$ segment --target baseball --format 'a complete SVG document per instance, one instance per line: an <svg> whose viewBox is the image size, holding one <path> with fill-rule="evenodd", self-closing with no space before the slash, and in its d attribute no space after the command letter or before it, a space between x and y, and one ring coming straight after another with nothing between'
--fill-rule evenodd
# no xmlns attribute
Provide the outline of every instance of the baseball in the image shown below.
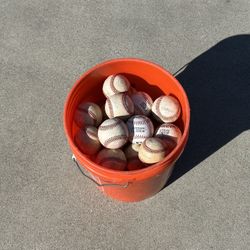
<svg viewBox="0 0 250 250"><path fill-rule="evenodd" d="M128 91L130 87L130 84L128 80L125 76L118 74L116 75L111 75L104 81L103 88L103 92L106 97L107 98L115 94L116 94Z"/></svg>
<svg viewBox="0 0 250 250"><path fill-rule="evenodd" d="M130 86L129 90L127 92L130 97L131 95L136 93L137 91L134 87Z"/></svg>
<svg viewBox="0 0 250 250"><path fill-rule="evenodd" d="M165 143L159 138L150 137L145 140L144 141L141 146L138 153L138 156L141 161L145 163L150 164L156 163L164 159L166 155L166 152Z"/></svg>
<svg viewBox="0 0 250 250"><path fill-rule="evenodd" d="M104 147L111 149L117 149L121 147L127 142L128 138L128 130L126 125L123 121L118 118L111 118L113 119L108 119L103 122L99 127L98 130L98 136L99 140Z"/></svg>
<svg viewBox="0 0 250 250"><path fill-rule="evenodd" d="M101 107L102 114L103 116L103 120L109 119L108 118L108 117L105 111L105 102Z"/></svg>
<svg viewBox="0 0 250 250"><path fill-rule="evenodd" d="M165 142L169 147L173 148L177 145L181 138L182 134L180 130L176 125L172 124L170 124L164 123L157 128L155 132L155 137L161 138L161 139L165 141Z"/></svg>
<svg viewBox="0 0 250 250"><path fill-rule="evenodd" d="M97 104L90 102L83 102L85 103L81 103L77 108L74 115L74 120L79 127L88 126L86 125L96 126L96 127L101 123L102 119L102 113L101 109Z"/></svg>
<svg viewBox="0 0 250 250"><path fill-rule="evenodd" d="M154 127L151 121L148 117L141 115L135 115L128 119L127 124L128 129L129 133L129 141L132 143L141 143L147 138L152 136L154 132Z"/></svg>
<svg viewBox="0 0 250 250"><path fill-rule="evenodd" d="M106 168L116 170L121 170L119 171L125 170L127 163L125 155L122 150L118 149L102 149L98 154L96 158L96 163Z"/></svg>
<svg viewBox="0 0 250 250"><path fill-rule="evenodd" d="M171 123L177 120L181 112L181 107L179 101L175 98L171 96L161 96L155 100L152 106L152 112L154 116L158 121L166 123Z"/></svg>
<svg viewBox="0 0 250 250"><path fill-rule="evenodd" d="M150 114L152 105L153 105L153 102L151 98L147 93L140 91L135 93L134 93L130 96L134 104L134 113L138 115L143 115L147 116Z"/></svg>
<svg viewBox="0 0 250 250"><path fill-rule="evenodd" d="M124 152L127 159L127 168L129 171L141 169L145 167L145 164L140 161L138 157L138 153L140 146L140 144L130 144L125 148Z"/></svg>
<svg viewBox="0 0 250 250"><path fill-rule="evenodd" d="M101 147L101 145L98 139L97 132L97 128L93 126L86 126L86 127L79 130L76 134L74 140L75 138L75 143L82 153L89 155L93 155L97 153Z"/></svg>
<svg viewBox="0 0 250 250"><path fill-rule="evenodd" d="M105 111L106 113L109 118L120 117L125 118L128 116L133 114L134 112L134 105L130 97L125 93L119 93L121 94L112 95L111 97L107 98L105 105Z"/></svg>

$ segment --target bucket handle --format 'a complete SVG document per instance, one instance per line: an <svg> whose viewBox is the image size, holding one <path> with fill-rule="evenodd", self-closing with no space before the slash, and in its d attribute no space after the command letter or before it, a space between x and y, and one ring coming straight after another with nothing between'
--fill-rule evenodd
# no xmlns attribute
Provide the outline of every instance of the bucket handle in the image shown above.
<svg viewBox="0 0 250 250"><path fill-rule="evenodd" d="M98 186L101 187L112 186L116 187L127 188L129 184L128 182L125 184L119 184L109 183L101 184L99 183L84 172L82 168L84 168L80 166L75 156L76 155L72 155L72 159L75 163L78 168L83 175L84 176L93 182Z"/></svg>

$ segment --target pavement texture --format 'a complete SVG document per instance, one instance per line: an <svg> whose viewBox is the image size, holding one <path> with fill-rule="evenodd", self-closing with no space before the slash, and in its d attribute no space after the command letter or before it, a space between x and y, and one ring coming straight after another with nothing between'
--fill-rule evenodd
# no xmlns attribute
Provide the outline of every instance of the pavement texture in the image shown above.
<svg viewBox="0 0 250 250"><path fill-rule="evenodd" d="M1 107L0 154L0 249L187 249L249 249L250 243L250 149L250 5L249 0L169 1L110 1L0 0L0 103ZM64 135L62 117L64 101L75 80L85 71L99 62L118 57L138 57L158 63L173 73L182 68L176 75L188 93L192 113L190 139L185 151L177 163L173 174L166 188L150 199L137 203L124 203L111 200L98 191L93 184L83 177L71 161L71 153Z"/></svg>

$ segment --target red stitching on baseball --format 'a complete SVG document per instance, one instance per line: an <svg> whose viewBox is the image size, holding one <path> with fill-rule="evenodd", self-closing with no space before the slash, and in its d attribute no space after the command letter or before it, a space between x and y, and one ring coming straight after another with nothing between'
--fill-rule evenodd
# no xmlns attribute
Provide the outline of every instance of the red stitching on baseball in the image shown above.
<svg viewBox="0 0 250 250"><path fill-rule="evenodd" d="M96 114L94 113L90 110L88 112L90 116L94 121L95 126L97 126L97 122L98 123Z"/></svg>
<svg viewBox="0 0 250 250"><path fill-rule="evenodd" d="M107 125L103 125L99 126L99 128L98 129L103 131L115 128L115 127L121 123L123 122L119 119L113 119L115 122L111 124Z"/></svg>
<svg viewBox="0 0 250 250"><path fill-rule="evenodd" d="M114 83L114 82L116 75L113 75L110 80L110 87L113 93L115 94L119 93L119 90L116 89Z"/></svg>
<svg viewBox="0 0 250 250"><path fill-rule="evenodd" d="M128 114L131 114L132 112L129 108L128 104L127 106L126 98L130 98L129 97L125 92L123 95L122 93L122 103L124 107Z"/></svg>
<svg viewBox="0 0 250 250"><path fill-rule="evenodd" d="M90 139L94 140L98 140L98 137L96 132L89 130L86 129L86 133L89 137L92 136L94 137L94 139L92 138ZM89 135L90 135L90 136L89 136Z"/></svg>
<svg viewBox="0 0 250 250"><path fill-rule="evenodd" d="M108 97L106 101L109 109L110 117L113 118L114 116L114 111L112 105L112 104L109 98Z"/></svg>
<svg viewBox="0 0 250 250"><path fill-rule="evenodd" d="M162 149L155 150L150 148L146 145L146 139L142 144L142 145L146 151L150 152L151 153L161 153L165 152L165 147Z"/></svg>
<svg viewBox="0 0 250 250"><path fill-rule="evenodd" d="M121 140L124 139L127 141L127 136L125 135L116 135L118 136L114 136L110 138L103 142L103 145L106 147L111 143L117 140Z"/></svg>

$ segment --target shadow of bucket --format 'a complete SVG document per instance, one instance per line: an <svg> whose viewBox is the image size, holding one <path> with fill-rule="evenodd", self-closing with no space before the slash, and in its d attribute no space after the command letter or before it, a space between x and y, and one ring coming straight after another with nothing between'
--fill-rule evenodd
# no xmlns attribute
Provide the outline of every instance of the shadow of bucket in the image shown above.
<svg viewBox="0 0 250 250"><path fill-rule="evenodd" d="M92 68L82 75L79 80L75 83L69 94L65 103L64 112L64 128L67 139L75 160L81 170L86 169L93 178L92 179L106 195L118 200L128 202L139 201L152 196L162 189L170 176L176 161L182 153L186 145L189 133L190 115L190 111L188 99L184 90L178 81L167 71L161 67L153 63L141 59L125 58L123 59L115 59L101 63ZM179 126L183 134L182 138L176 148L160 162L143 169L132 171L118 171L104 168L97 164L86 155L82 154L74 142L74 136L77 130L73 120L75 110L81 101L91 101L99 104L103 104L105 100L102 90L102 86L103 82L110 74L124 74L130 81L132 86L139 90L145 91L154 99L163 94L171 94L175 96L179 99L182 108L182 112L176 124Z"/></svg>

